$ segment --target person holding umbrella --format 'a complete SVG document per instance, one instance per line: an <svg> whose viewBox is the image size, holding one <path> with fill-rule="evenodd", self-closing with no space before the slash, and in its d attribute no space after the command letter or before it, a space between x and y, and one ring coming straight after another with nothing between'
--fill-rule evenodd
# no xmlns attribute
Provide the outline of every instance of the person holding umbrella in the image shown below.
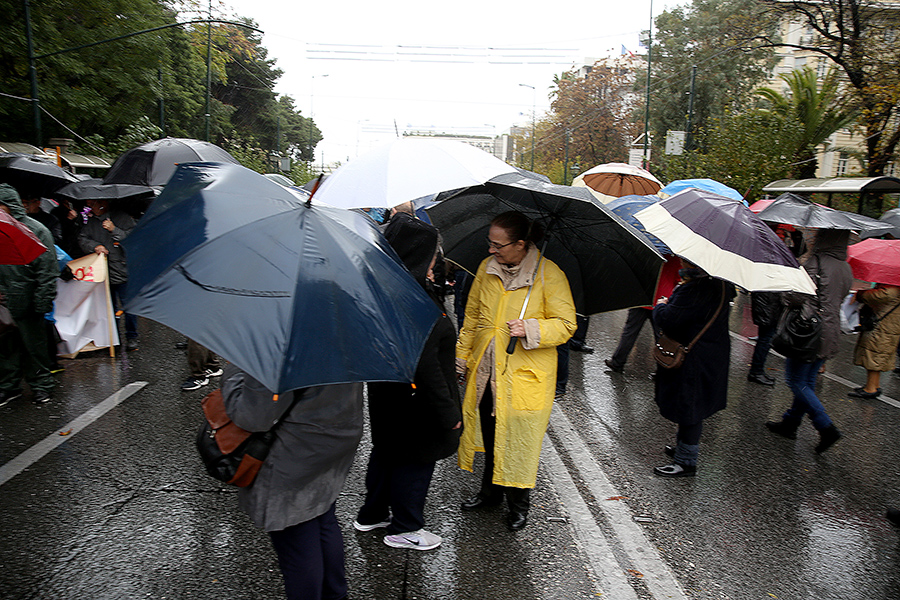
<svg viewBox="0 0 900 600"><path fill-rule="evenodd" d="M424 505L436 462L455 453L459 443L462 415L455 369L456 331L450 318L443 311L425 343L413 383L373 382L368 384L368 404L373 445L365 479L367 494L353 527L362 532L386 526L385 543L390 547L429 550L441 545L441 537L424 529ZM439 247L437 229L407 213L399 212L392 217L385 231L385 237L416 280L440 308L440 303L432 287ZM409 442L412 431L417 439L415 445Z"/></svg>
<svg viewBox="0 0 900 600"><path fill-rule="evenodd" d="M787 358L785 364L785 379L793 394L793 403L783 414L781 421L768 421L765 425L772 432L788 439L796 439L796 432L802 421L803 416L808 414L815 428L819 431L820 440L815 449L816 453L822 453L842 437L841 432L835 427L814 390L819 371L824 362L837 354L840 331L840 309L843 299L849 291L853 278L850 265L846 261L850 231L841 229L820 229L815 234L812 253L804 262L804 268L817 283L817 292L812 305L822 321L822 330L819 348L815 359L810 362Z"/></svg>
<svg viewBox="0 0 900 600"><path fill-rule="evenodd" d="M854 364L864 367L867 372L866 384L848 392L848 396L865 399L874 399L881 395L880 380L881 372L893 370L900 336L900 306L900 287L893 285L878 284L874 289L856 291L856 301L871 308L876 320L874 329L861 331L854 351Z"/></svg>
<svg viewBox="0 0 900 600"><path fill-rule="evenodd" d="M23 377L32 389L34 403L42 404L50 401L55 382L51 370L50 357L48 353L47 328L44 315L53 309L53 302L56 296L56 279L59 273L51 234L43 225L28 216L19 195L13 187L7 184L0 184L0 209L13 217L32 231L47 249L27 264L11 265L0 265L0 292L18 328L0 339L0 406L22 395L21 382Z"/></svg>
<svg viewBox="0 0 900 600"><path fill-rule="evenodd" d="M726 407L730 353L730 336L728 326L730 302L735 295L734 286L711 276L695 265L681 258L681 271L682 283L675 287L670 298L661 298L653 311L652 320L656 329L685 346L693 344L682 365L677 368L657 368L655 380L655 400L662 416L678 425L675 446L666 446L665 453L675 460L672 464L655 467L653 471L658 476L671 478L695 476L699 450L699 444L704 420Z"/></svg>
<svg viewBox="0 0 900 600"><path fill-rule="evenodd" d="M505 494L509 509L507 524L511 531L521 530L527 523L530 490L535 484L542 440L548 424L554 398L557 362L557 346L568 341L576 329L575 307L567 278L557 265L543 256L534 244L542 238L543 228L516 210L499 214L491 221L487 238L489 257L481 262L469 293L464 323L456 348L457 372L467 379L463 410L463 429L458 456L459 467L472 472L475 451L485 451L485 466L479 493L461 504L462 510L473 510L500 504Z"/></svg>
<svg viewBox="0 0 900 600"><path fill-rule="evenodd" d="M281 420L275 432L275 440L261 469L251 485L240 489L238 495L239 505L256 525L268 533L278 558L288 600L307 600L342 599L347 597L342 531L335 515L335 502L342 489L363 431L362 384L354 383L314 386L276 395L247 373L229 363L224 370L222 392L226 412L239 427L254 432L268 431L274 422Z"/></svg>

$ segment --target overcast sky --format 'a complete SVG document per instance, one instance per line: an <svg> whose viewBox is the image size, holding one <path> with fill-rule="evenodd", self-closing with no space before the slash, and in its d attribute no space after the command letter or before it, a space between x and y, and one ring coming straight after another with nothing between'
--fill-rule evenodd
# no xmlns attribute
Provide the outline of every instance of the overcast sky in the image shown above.
<svg viewBox="0 0 900 600"><path fill-rule="evenodd" d="M221 14L235 13L255 20L264 33L263 44L284 74L276 86L276 92L292 97L304 116L311 114L325 137L318 147L315 161L344 162L409 130L494 136L517 124L530 125L533 104L539 117L550 107L547 95L555 75L583 63L584 59L619 55L624 49L637 53L639 32L650 28L651 0L572 0L565 2L522 0L458 0L444 4L406 0L346 0L304 3L281 0L226 0ZM653 16L685 1L652 0Z"/></svg>

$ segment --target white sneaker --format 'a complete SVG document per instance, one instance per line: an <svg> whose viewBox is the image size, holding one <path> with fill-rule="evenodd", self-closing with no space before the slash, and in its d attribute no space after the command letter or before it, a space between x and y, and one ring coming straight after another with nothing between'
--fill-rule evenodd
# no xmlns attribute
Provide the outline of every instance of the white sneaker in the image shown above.
<svg viewBox="0 0 900 600"><path fill-rule="evenodd" d="M442 541L442 537L422 529L416 531L392 535L388 535L384 537L384 543L390 547L421 550L429 550L439 547Z"/></svg>
<svg viewBox="0 0 900 600"><path fill-rule="evenodd" d="M214 368L206 368L204 373L207 378L214 377L220 377L223 373L223 369L218 366Z"/></svg>
<svg viewBox="0 0 900 600"><path fill-rule="evenodd" d="M373 524L361 524L357 519L353 523L354 528L359 531L366 532L371 531L378 528L384 528L390 525L390 520L386 521L380 522Z"/></svg>

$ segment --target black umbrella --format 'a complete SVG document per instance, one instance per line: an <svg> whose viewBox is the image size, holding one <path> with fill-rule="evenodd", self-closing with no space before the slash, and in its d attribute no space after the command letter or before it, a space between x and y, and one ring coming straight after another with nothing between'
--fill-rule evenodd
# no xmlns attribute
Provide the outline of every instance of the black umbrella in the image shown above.
<svg viewBox="0 0 900 600"><path fill-rule="evenodd" d="M791 193L786 192L759 213L758 217L766 222L786 224L807 228L848 230L873 233L879 235L893 228L890 224L854 213L833 209L817 204Z"/></svg>
<svg viewBox="0 0 900 600"><path fill-rule="evenodd" d="M68 184L57 190L52 194L52 198L65 199L77 205L82 205L88 200L108 200L133 216L137 217L145 212L154 198L156 193L153 188L146 186L123 184L106 184L100 179L89 179Z"/></svg>
<svg viewBox="0 0 900 600"><path fill-rule="evenodd" d="M47 196L67 183L78 181L76 176L66 171L51 161L31 155L16 153L2 153L0 157L0 183L7 183L13 186L23 198Z"/></svg>
<svg viewBox="0 0 900 600"><path fill-rule="evenodd" d="M192 162L209 162L238 164L238 161L222 148L211 143L193 139L177 138L165 138L143 144L126 152L117 159L103 179L105 184L128 184L148 186L164 186L175 171L178 164Z"/></svg>
<svg viewBox="0 0 900 600"><path fill-rule="evenodd" d="M487 257L487 236L491 220L503 211L516 210L542 223L547 231L546 256L566 272L579 314L590 314L652 303L663 258L643 235L594 199L587 189L555 185L517 174L507 174L493 178L484 185L466 189L425 210L441 233L445 257L474 273L481 261Z"/></svg>

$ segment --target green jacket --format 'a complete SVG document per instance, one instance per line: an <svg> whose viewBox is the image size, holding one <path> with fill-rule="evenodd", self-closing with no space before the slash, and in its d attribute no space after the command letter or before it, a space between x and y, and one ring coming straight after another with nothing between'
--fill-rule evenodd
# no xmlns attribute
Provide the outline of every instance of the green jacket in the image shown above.
<svg viewBox="0 0 900 600"><path fill-rule="evenodd" d="M0 265L0 292L5 298L5 302L14 319L37 314L42 315L52 310L52 304L56 296L56 280L59 274L52 235L45 226L28 216L17 192L7 184L0 184L0 203L8 207L11 215L31 230L48 249L28 265Z"/></svg>

